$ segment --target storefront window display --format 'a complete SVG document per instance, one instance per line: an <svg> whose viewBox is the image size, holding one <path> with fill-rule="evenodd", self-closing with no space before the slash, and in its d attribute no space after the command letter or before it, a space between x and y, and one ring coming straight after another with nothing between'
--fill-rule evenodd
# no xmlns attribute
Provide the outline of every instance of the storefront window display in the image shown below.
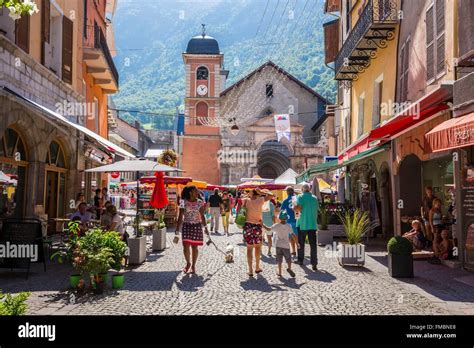
<svg viewBox="0 0 474 348"><path fill-rule="evenodd" d="M28 166L26 149L24 141L18 132L11 128L7 128L5 132L1 137L0 142L0 173L4 179L0 183L0 217L19 217L23 216L25 207L25 195L27 166Z"/></svg>

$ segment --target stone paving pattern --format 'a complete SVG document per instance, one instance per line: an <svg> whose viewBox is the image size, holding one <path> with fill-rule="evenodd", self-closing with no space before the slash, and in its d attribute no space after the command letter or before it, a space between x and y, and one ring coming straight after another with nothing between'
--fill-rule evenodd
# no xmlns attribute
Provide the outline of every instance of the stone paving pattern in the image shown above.
<svg viewBox="0 0 474 348"><path fill-rule="evenodd" d="M145 263L125 270L125 288L116 291L109 287L103 295L86 294L78 297L68 286L68 278L71 273L71 266L48 263L48 271L44 273L41 265L34 265L27 281L23 273L0 269L0 289L5 292L31 291L28 313L39 315L262 315L322 315L326 314L373 315L474 314L474 287L452 280L455 276L469 276L470 273L420 261L415 262L415 278L406 280L393 279L387 274L385 253L379 249L368 252L365 267L341 267L335 258L325 257L324 248L319 247L319 271L313 272L307 259L304 267L293 265L297 278L291 278L287 273L282 280L277 277L275 259L264 256L262 266L264 272L254 278L248 278L242 234L233 226L230 237L212 235L212 239L223 250L229 241L236 247L235 263L225 264L223 255L212 246L201 246L196 275L187 275L180 272L184 265L181 244L172 244L173 232L167 232L168 248L161 252L150 252Z"/></svg>

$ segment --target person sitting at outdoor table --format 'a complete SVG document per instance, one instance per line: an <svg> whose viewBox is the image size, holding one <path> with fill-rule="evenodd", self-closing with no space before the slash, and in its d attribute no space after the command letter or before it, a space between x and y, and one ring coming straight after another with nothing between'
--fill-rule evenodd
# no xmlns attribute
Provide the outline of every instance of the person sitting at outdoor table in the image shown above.
<svg viewBox="0 0 474 348"><path fill-rule="evenodd" d="M79 204L84 202L85 204L85 197L84 193L80 192L77 195L75 203L75 208L77 211Z"/></svg>
<svg viewBox="0 0 474 348"><path fill-rule="evenodd" d="M102 193L101 188L100 190L99 188L95 190L94 203L95 210L96 214L95 218L98 220L100 219L101 210L103 206Z"/></svg>
<svg viewBox="0 0 474 348"><path fill-rule="evenodd" d="M427 240L421 228L421 222L418 220L413 220L411 226L412 224L412 230L402 235L406 238L412 243L414 249L417 250L423 250L427 245Z"/></svg>
<svg viewBox="0 0 474 348"><path fill-rule="evenodd" d="M442 230L441 234L435 236L435 240L433 244L433 251L435 256L440 259L445 260L452 259L453 257L453 243L451 239L449 238L449 234L448 230Z"/></svg>
<svg viewBox="0 0 474 348"><path fill-rule="evenodd" d="M124 228L121 216L118 214L117 209L115 206L111 205L107 207L106 212L111 218L111 222L107 230L110 231L115 231L119 233L124 241L127 242L128 238L128 235Z"/></svg>
<svg viewBox="0 0 474 348"><path fill-rule="evenodd" d="M108 201L107 201L104 206L105 207L105 211L101 216L100 221L100 225L104 228L109 228L109 227L111 224L112 217L108 209L108 208L113 205Z"/></svg>
<svg viewBox="0 0 474 348"><path fill-rule="evenodd" d="M86 225L90 222L92 218L92 214L88 211L87 210L87 205L85 202L81 202L83 203L80 203L76 212L72 215L71 220L75 220L76 217L80 218L81 223L85 225Z"/></svg>

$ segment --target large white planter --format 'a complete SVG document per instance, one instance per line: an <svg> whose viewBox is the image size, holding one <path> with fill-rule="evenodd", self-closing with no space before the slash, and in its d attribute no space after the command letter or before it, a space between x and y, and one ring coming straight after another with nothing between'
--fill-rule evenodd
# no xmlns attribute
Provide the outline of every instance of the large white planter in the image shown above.
<svg viewBox="0 0 474 348"><path fill-rule="evenodd" d="M323 245L323 246L334 243L333 242L333 232L330 230L321 230L321 229L317 231L317 241L319 245Z"/></svg>
<svg viewBox="0 0 474 348"><path fill-rule="evenodd" d="M365 263L365 245L359 244L352 245L345 243L339 243L337 247L337 255L339 264L343 266L349 265L352 266L363 266Z"/></svg>
<svg viewBox="0 0 474 348"><path fill-rule="evenodd" d="M141 236L143 237L128 238L128 244L130 252L129 259L129 264L134 265L140 264L144 262L146 258L146 236Z"/></svg>
<svg viewBox="0 0 474 348"><path fill-rule="evenodd" d="M166 233L167 229L165 226L164 228L158 229L154 229L153 232L153 238L152 249L154 250L158 250L160 251L166 249Z"/></svg>

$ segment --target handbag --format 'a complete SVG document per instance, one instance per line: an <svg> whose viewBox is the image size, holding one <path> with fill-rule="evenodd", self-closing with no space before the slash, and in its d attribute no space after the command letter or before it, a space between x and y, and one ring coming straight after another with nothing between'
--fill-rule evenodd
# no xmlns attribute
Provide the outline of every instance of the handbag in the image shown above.
<svg viewBox="0 0 474 348"><path fill-rule="evenodd" d="M230 214L229 219L229 224L234 224L235 220L232 214L231 216Z"/></svg>
<svg viewBox="0 0 474 348"><path fill-rule="evenodd" d="M244 226L246 222L247 215L247 211L246 208L242 207L239 212L235 220L235 224L240 228L242 229Z"/></svg>

